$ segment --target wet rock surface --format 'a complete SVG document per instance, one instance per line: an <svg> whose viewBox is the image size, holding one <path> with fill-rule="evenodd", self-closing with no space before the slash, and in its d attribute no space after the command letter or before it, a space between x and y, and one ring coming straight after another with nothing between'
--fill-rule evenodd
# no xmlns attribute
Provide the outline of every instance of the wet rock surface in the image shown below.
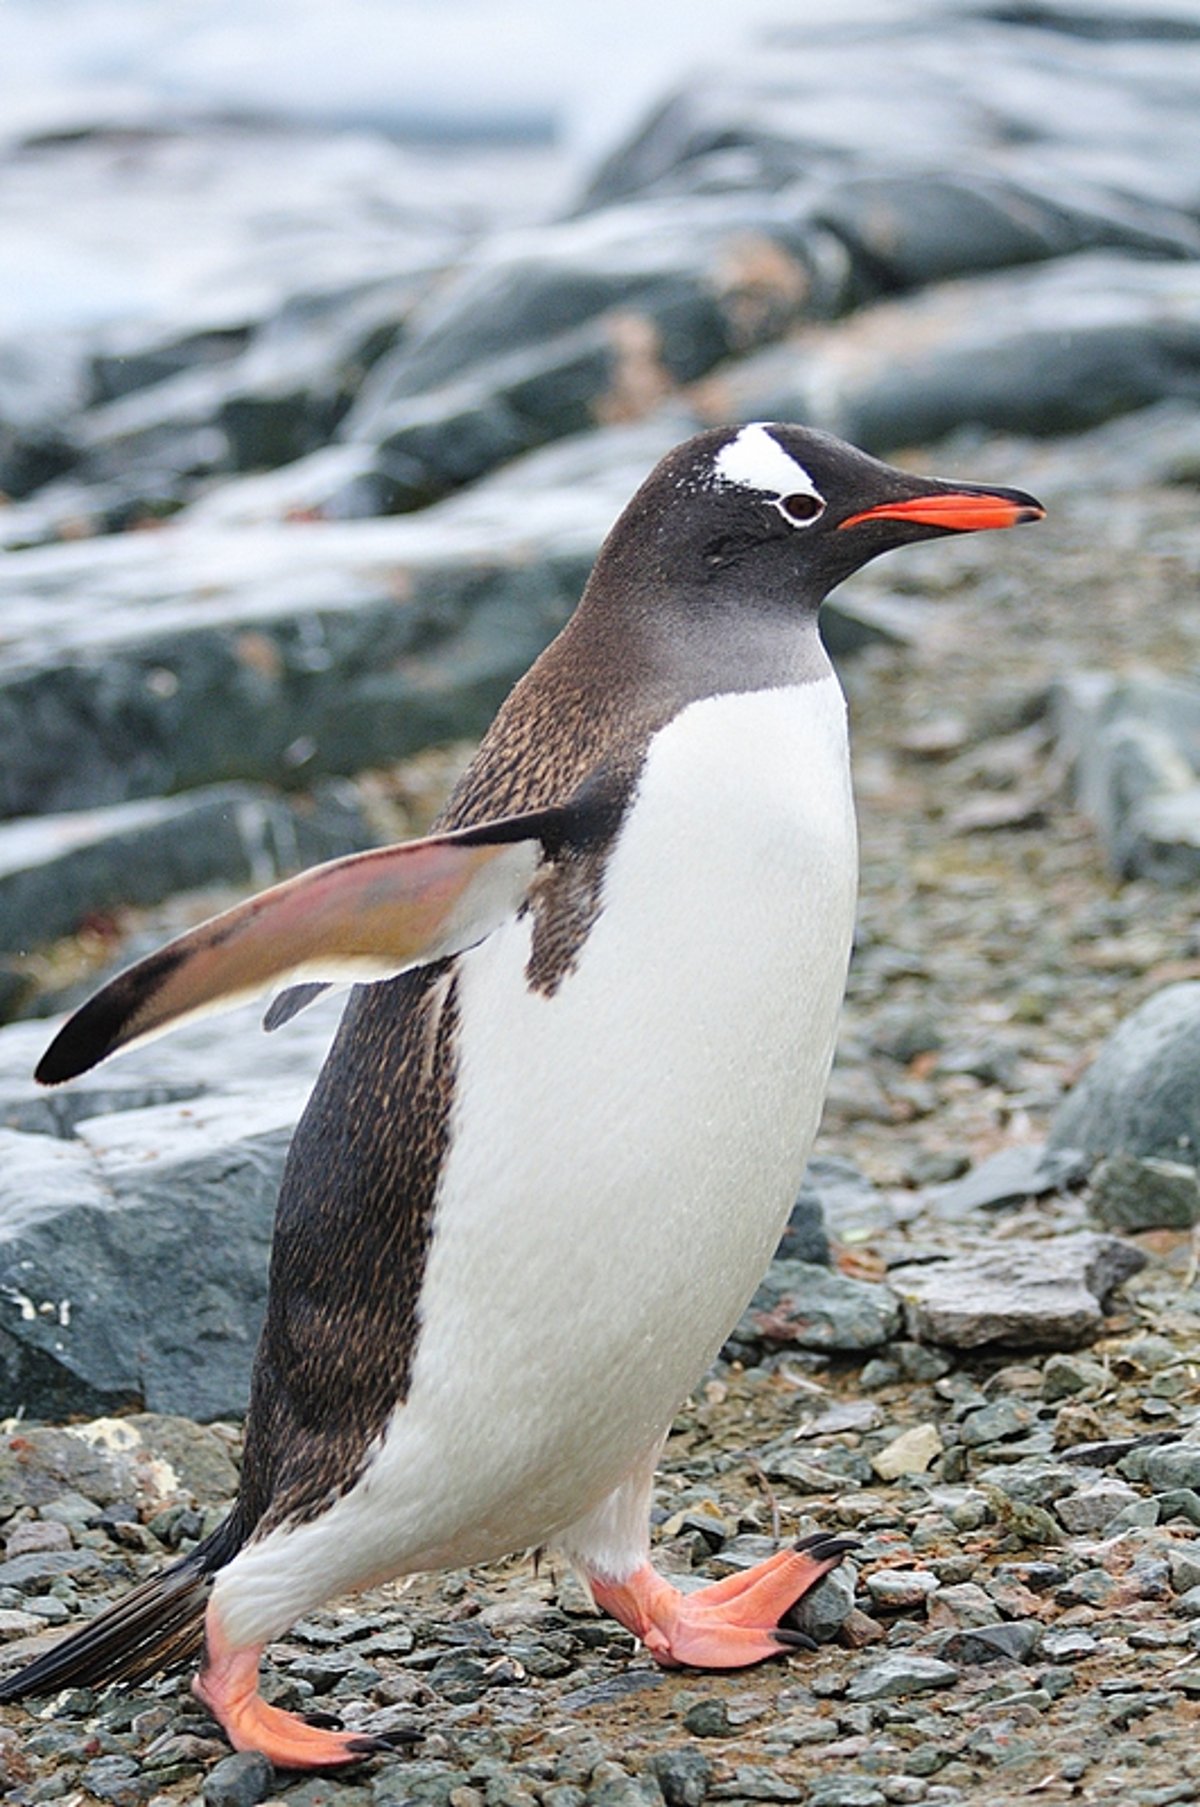
<svg viewBox="0 0 1200 1807"><path fill-rule="evenodd" d="M794 1801L805 1807L1200 1799L1193 1719L1200 1694L1200 1298L1194 1252L1199 946L1193 908L1197 526L1197 151L1200 33L1185 9L1062 5L961 9L776 44L675 95L606 162L570 213L513 233L524 177L430 160L417 208L409 154L380 140L287 139L313 208L262 226L270 135L248 124L29 145L10 169L26 207L52 175L89 197L132 154L148 196L171 168L191 172L199 263L223 305L0 345L0 540L0 791L3 1008L54 1014L117 965L293 863L427 825L473 736L571 606L605 526L661 451L709 420L795 413L887 449L956 432L914 464L1029 487L1051 510L1035 533L941 543L863 573L827 619L852 706L864 884L847 1008L819 1152L772 1271L714 1368L681 1409L657 1485L656 1561L688 1582L720 1578L815 1529L857 1537L857 1549L794 1615L818 1648L738 1675L658 1671L551 1558L396 1584L315 1612L271 1648L269 1697L403 1744L338 1777L296 1778L228 1748L180 1678L0 1710L0 1784L16 1807L47 1801L325 1807L702 1807L703 1802ZM0 1044L0 1663L16 1664L212 1530L231 1498L277 1177L288 1135L338 1016L335 998L264 1037L253 1013L188 1029L56 1093L31 1082L50 1024L17 1020ZM239 168L237 257L222 263L204 232L228 211ZM314 261L335 164L339 228Z"/></svg>

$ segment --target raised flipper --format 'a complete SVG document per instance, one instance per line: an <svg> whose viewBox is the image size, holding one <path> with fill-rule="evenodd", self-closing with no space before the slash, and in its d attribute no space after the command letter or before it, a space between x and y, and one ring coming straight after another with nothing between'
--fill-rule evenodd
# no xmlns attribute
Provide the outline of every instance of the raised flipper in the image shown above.
<svg viewBox="0 0 1200 1807"><path fill-rule="evenodd" d="M595 827L596 808L570 804L331 861L279 884L191 930L112 979L68 1020L45 1053L35 1075L42 1084L54 1085L77 1076L110 1056L200 1016L230 1010L285 983L299 982L304 994L299 1003L278 999L270 1019L283 1022L326 984L382 980L469 948L519 910L541 862Z"/></svg>

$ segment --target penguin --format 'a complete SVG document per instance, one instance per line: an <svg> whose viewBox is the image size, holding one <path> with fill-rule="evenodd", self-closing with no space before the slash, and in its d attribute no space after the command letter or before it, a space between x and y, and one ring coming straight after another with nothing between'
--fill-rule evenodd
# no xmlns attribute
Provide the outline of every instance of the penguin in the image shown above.
<svg viewBox="0 0 1200 1807"><path fill-rule="evenodd" d="M642 484L606 539L573 617L506 700L429 838L339 859L280 884L187 933L109 982L59 1030L36 1074L52 1086L193 1017L275 992L266 1025L276 1028L330 983L353 987L328 1058L294 1137L278 1202L266 1315L253 1372L240 1493L217 1532L0 1686L0 1699L147 1675L200 1654L193 1689L238 1749L257 1749L285 1769L325 1769L362 1758L379 1740L306 1722L263 1701L257 1681L262 1649L325 1599L418 1571L458 1568L549 1545L574 1565L595 1600L665 1665L741 1668L806 1642L780 1620L851 1546L838 1536L809 1537L739 1574L685 1594L651 1566L648 1517L657 1458L679 1404L712 1362L769 1264L805 1170L826 1091L851 944L858 872L844 697L817 630L819 605L832 588L882 551L941 535L1036 521L1044 510L1025 492L915 476L802 426L761 422L704 431L669 453Z"/></svg>

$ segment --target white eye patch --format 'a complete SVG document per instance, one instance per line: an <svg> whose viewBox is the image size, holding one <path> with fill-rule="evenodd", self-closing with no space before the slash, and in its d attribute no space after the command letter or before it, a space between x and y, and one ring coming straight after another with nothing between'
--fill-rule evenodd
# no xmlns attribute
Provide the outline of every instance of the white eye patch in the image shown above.
<svg viewBox="0 0 1200 1807"><path fill-rule="evenodd" d="M824 501L807 470L786 452L762 422L744 426L714 459L713 471L716 481L763 493L771 499L790 522L802 526L815 518L824 510ZM786 502L799 497L811 498L818 506L810 512L785 506Z"/></svg>

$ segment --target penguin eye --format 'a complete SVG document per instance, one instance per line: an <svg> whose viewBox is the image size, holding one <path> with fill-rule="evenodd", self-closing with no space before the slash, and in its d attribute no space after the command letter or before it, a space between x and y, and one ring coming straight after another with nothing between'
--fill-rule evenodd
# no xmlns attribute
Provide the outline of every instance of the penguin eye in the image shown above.
<svg viewBox="0 0 1200 1807"><path fill-rule="evenodd" d="M818 496L803 491L779 498L777 506L786 519L797 525L808 525L816 521L823 513L826 503Z"/></svg>

